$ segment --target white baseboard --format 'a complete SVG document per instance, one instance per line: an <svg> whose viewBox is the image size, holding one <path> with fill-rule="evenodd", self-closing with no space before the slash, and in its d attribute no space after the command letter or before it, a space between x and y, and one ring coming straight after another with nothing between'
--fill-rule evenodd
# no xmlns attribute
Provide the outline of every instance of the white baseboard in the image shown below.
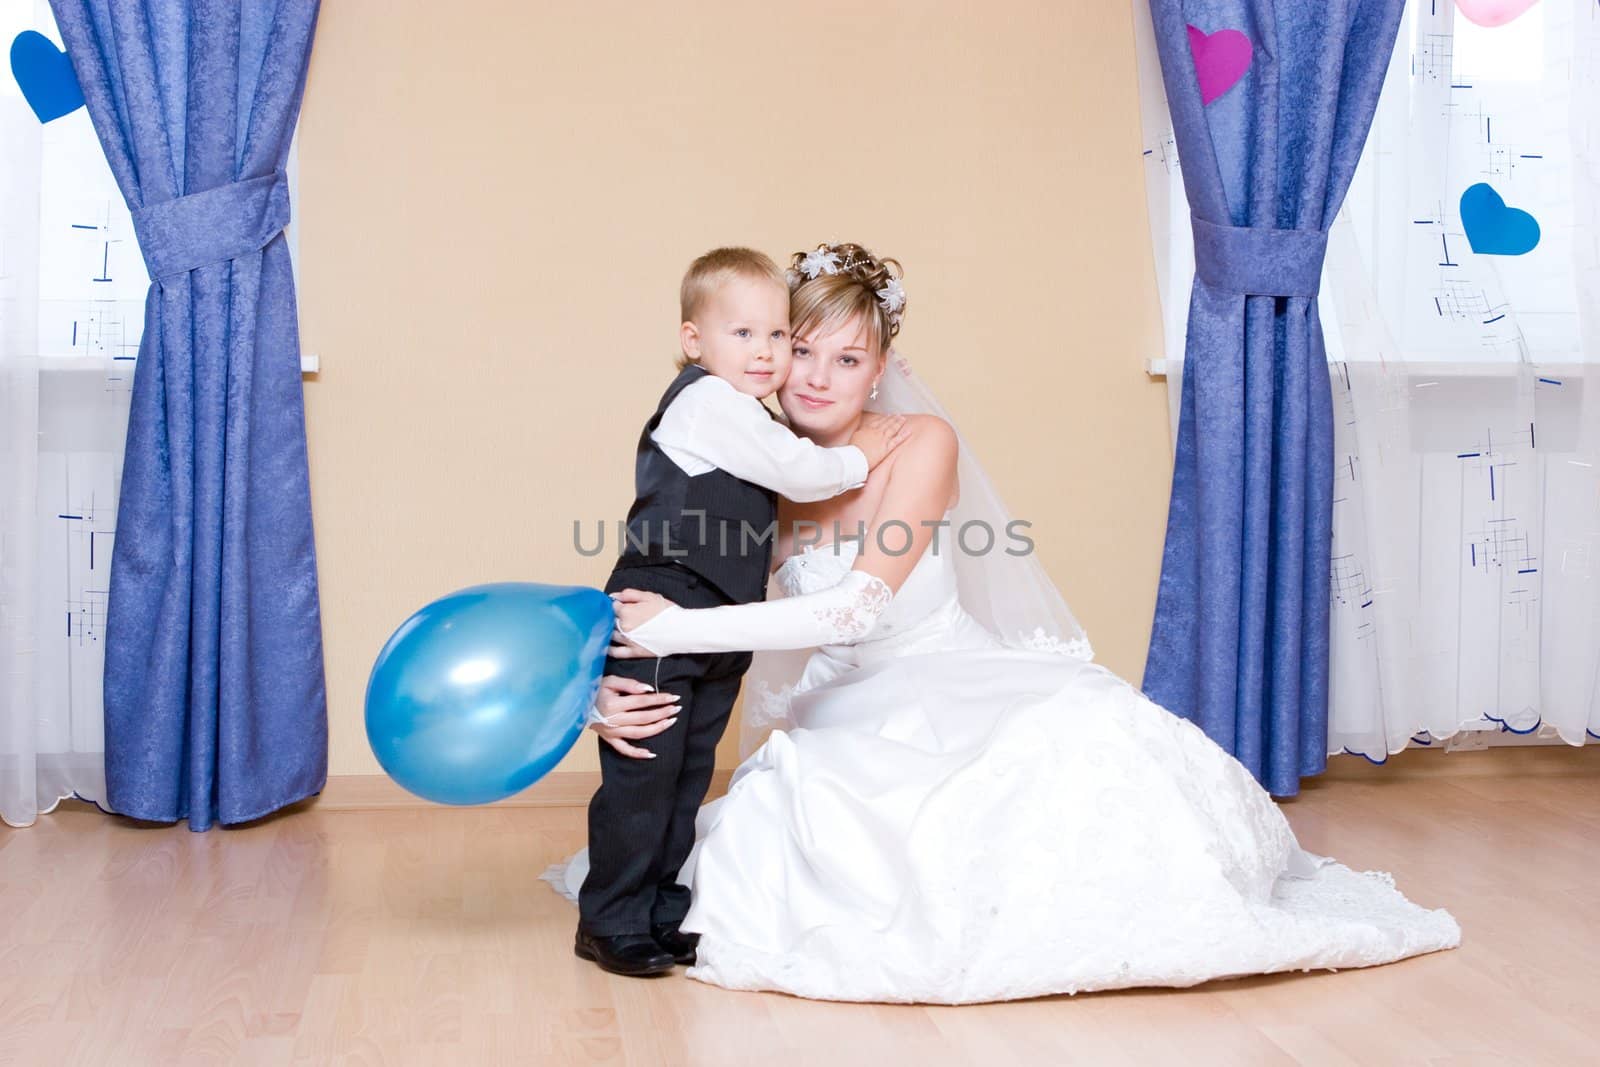
<svg viewBox="0 0 1600 1067"><path fill-rule="evenodd" d="M1374 781L1445 777L1522 776L1600 776L1600 744L1578 747L1562 746L1491 747L1483 750L1447 752L1442 749L1408 749L1389 757L1383 765L1375 764L1361 756L1343 755L1329 757L1327 772L1307 782ZM400 809L434 805L408 792L383 774L331 775L322 793L312 803L319 809L331 811ZM586 807L599 784L599 772L554 772L517 795L489 806L496 807ZM725 794L732 771L728 769L716 771L707 798Z"/></svg>
<svg viewBox="0 0 1600 1067"><path fill-rule="evenodd" d="M1436 748L1409 748L1388 757L1384 763L1376 764L1360 755L1337 755L1329 758L1327 772L1312 781L1367 781L1430 777L1539 776L1543 777L1600 776L1600 744L1581 746L1538 744L1488 746L1482 749L1449 751L1441 744Z"/></svg>
<svg viewBox="0 0 1600 1067"><path fill-rule="evenodd" d="M436 805L405 790L386 775L379 774L331 775L324 789L313 802L315 807L329 811L398 809ZM599 771L585 772L552 772L527 789L489 807L585 807L600 784ZM731 770L715 772L708 797L725 794Z"/></svg>

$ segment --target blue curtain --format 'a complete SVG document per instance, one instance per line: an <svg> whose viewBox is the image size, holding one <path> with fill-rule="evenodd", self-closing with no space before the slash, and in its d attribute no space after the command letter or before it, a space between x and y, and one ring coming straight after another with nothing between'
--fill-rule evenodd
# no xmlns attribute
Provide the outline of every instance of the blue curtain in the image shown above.
<svg viewBox="0 0 1600 1067"><path fill-rule="evenodd" d="M109 593L104 689L108 807L132 817L169 823L186 817L191 829L249 821L321 790L326 778L327 728L318 584L312 531L295 297L284 227L290 217L284 165L299 112L318 7L315 0L240 3L197 0L52 0L52 7L108 162L128 203L151 280L134 382Z"/></svg>
<svg viewBox="0 0 1600 1067"><path fill-rule="evenodd" d="M1178 440L1163 564L1144 686L1149 697L1197 723L1276 795L1294 795L1302 777L1325 769L1328 695L1329 591L1333 491L1331 394L1316 297L1328 229L1348 188L1370 126L1397 32L1404 0L1149 0L1193 225L1196 267L1188 319Z"/></svg>

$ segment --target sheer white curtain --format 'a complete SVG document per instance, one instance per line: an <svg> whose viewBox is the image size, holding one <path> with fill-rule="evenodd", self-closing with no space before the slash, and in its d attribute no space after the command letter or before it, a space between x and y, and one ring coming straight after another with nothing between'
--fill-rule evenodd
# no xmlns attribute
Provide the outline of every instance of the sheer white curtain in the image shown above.
<svg viewBox="0 0 1600 1067"><path fill-rule="evenodd" d="M1420 0L1407 10L1371 137L1345 206L1332 232L1320 302L1330 356L1337 424L1329 752L1358 752L1372 758L1483 726L1520 734L1551 731L1572 745L1600 736L1600 222L1600 11L1591 0L1544 0L1507 25L1486 29L1463 18L1457 5ZM1185 205L1148 27L1139 38L1150 210L1166 327L1169 388L1176 397L1191 260ZM1473 251L1462 216L1462 193L1483 182L1510 209L1535 217L1539 242L1526 252L1527 224L1497 207L1468 211L1480 249Z"/></svg>
<svg viewBox="0 0 1600 1067"><path fill-rule="evenodd" d="M1545 0L1506 25L1486 29L1466 19L1455 4L1412 4L1345 218L1331 246L1326 275L1343 362L1334 378L1340 476L1335 513L1333 703L1329 747L1382 758L1416 736L1427 742L1485 722L1522 735L1546 726L1571 745L1600 734L1600 357L1595 316L1600 309L1600 235L1594 212L1600 193L1595 71L1600 42L1600 9L1592 2ZM1512 229L1498 255L1476 252L1465 234L1516 216L1463 208L1463 193L1479 184L1538 223L1536 246Z"/></svg>
<svg viewBox="0 0 1600 1067"><path fill-rule="evenodd" d="M66 796L104 801L101 685L106 594L131 381L142 327L143 294L148 282L126 212L84 109L41 125L9 74L0 79L0 820L25 826ZM0 0L0 41L7 45L23 30L37 30L59 43L48 6L40 0Z"/></svg>

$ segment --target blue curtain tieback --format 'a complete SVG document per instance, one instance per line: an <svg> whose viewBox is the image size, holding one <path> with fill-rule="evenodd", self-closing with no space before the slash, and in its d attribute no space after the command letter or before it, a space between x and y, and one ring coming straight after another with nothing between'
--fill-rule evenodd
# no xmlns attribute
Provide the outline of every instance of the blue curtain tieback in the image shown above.
<svg viewBox="0 0 1600 1067"><path fill-rule="evenodd" d="M291 216L286 172L278 170L271 174L231 183L140 208L131 213L135 230L151 279L158 280L261 250L287 225Z"/></svg>
<svg viewBox="0 0 1600 1067"><path fill-rule="evenodd" d="M1328 237L1327 231L1222 226L1192 215L1196 275L1209 287L1216 291L1250 295L1314 297L1318 293Z"/></svg>

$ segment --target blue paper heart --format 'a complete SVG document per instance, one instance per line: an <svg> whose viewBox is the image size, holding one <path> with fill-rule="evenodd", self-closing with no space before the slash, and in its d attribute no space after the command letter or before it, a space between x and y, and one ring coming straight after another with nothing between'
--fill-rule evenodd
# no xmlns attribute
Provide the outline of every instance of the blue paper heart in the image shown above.
<svg viewBox="0 0 1600 1067"><path fill-rule="evenodd" d="M1477 183L1466 189L1460 199L1460 215L1471 249L1478 254L1503 255L1520 255L1531 251L1540 241L1540 228L1536 219L1528 212L1508 207L1500 195L1487 183Z"/></svg>
<svg viewBox="0 0 1600 1067"><path fill-rule="evenodd" d="M66 115L84 105L84 98L69 58L46 37L36 31L24 31L14 39L10 53L12 72L27 102L43 124Z"/></svg>

